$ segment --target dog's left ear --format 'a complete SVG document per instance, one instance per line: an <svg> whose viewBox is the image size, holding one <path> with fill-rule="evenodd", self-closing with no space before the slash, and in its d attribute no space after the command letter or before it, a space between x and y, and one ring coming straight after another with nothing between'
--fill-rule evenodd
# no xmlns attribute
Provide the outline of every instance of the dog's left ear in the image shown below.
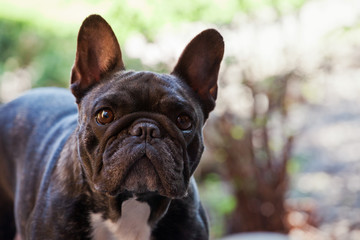
<svg viewBox="0 0 360 240"><path fill-rule="evenodd" d="M106 74L115 70L121 70L125 69L122 59L122 56L119 44L116 37L109 24L99 15L91 15L85 19L79 31L77 45L76 59L71 74L71 89L76 98L77 102L79 103L81 99L90 88L99 82Z"/></svg>
<svg viewBox="0 0 360 240"><path fill-rule="evenodd" d="M217 84L218 74L224 51L224 44L223 39L219 32L214 29L208 29L199 34L187 45L179 59L177 64L171 74L177 76L188 84L197 94L201 103L205 118L206 120L210 112L214 109L217 96Z"/></svg>

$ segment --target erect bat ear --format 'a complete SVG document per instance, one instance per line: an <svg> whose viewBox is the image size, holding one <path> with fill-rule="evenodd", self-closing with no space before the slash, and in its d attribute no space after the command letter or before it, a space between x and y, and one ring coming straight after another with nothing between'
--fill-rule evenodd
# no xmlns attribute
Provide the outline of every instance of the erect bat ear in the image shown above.
<svg viewBox="0 0 360 240"><path fill-rule="evenodd" d="M101 81L104 76L109 73L116 70L124 70L125 68L122 60L122 56L119 44L116 37L109 24L99 15L91 15L85 19L80 28L78 36L76 58L71 74L71 88L72 92L76 98L77 102L79 102L89 89Z"/></svg>
<svg viewBox="0 0 360 240"><path fill-rule="evenodd" d="M201 103L205 118L206 119L215 106L215 101L217 97L217 82L220 65L224 52L224 44L223 39L219 32L214 29L208 29L199 34L187 45L179 59L172 73L174 75L186 82L197 94Z"/></svg>

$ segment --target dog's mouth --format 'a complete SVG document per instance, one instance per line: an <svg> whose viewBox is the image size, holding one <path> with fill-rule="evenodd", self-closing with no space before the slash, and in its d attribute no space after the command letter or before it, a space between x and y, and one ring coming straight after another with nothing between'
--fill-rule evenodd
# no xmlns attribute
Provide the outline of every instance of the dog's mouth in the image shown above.
<svg viewBox="0 0 360 240"><path fill-rule="evenodd" d="M153 164L152 164L150 159L145 155L139 159L131 166L129 168L123 176L121 181L120 188L117 192L127 191L132 192L140 193L153 192L157 192L161 187L162 189L164 185L162 182L158 172Z"/></svg>
<svg viewBox="0 0 360 240"><path fill-rule="evenodd" d="M121 135L111 139L108 144L102 155L102 166L94 180L95 188L100 191L112 195L116 195L125 192L131 192L137 194L152 192L171 198L176 198L183 197L186 193L189 180L187 162L188 162L186 153L185 144L175 140L166 135L160 138L148 140L132 136L119 134Z"/></svg>

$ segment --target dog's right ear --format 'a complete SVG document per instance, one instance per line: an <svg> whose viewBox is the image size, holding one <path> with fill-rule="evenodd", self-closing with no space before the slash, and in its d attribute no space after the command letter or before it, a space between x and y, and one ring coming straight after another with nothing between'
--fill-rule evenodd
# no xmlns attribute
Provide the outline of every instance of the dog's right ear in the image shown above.
<svg viewBox="0 0 360 240"><path fill-rule="evenodd" d="M76 98L77 103L79 103L81 99L89 89L98 83L107 74L116 70L124 70L125 68L122 60L122 56L119 44L116 37L109 24L99 15L91 15L85 19L79 31L77 43L77 49L75 62L71 74L71 90Z"/></svg>

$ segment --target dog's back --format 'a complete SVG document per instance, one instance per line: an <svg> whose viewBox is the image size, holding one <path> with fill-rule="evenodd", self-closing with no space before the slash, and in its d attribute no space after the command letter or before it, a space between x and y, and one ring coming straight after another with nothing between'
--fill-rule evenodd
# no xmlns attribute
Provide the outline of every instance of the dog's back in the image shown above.
<svg viewBox="0 0 360 240"><path fill-rule="evenodd" d="M30 91L21 97L0 107L0 239L12 239L15 233L14 216L14 204L20 203L28 207L16 208L17 214L27 218L29 215L35 200L37 186L41 185L40 179L49 171L52 166L51 160L57 158L58 152L54 152L50 146L56 144L60 145L65 143L65 141L74 129L76 125L77 117L77 109L74 98L68 90L53 88L44 88ZM23 182L16 182L15 179L24 179L18 176L23 176L24 171L30 172L34 177ZM22 188L30 188L34 188L32 196L22 196ZM13 197L17 191L17 198Z"/></svg>

